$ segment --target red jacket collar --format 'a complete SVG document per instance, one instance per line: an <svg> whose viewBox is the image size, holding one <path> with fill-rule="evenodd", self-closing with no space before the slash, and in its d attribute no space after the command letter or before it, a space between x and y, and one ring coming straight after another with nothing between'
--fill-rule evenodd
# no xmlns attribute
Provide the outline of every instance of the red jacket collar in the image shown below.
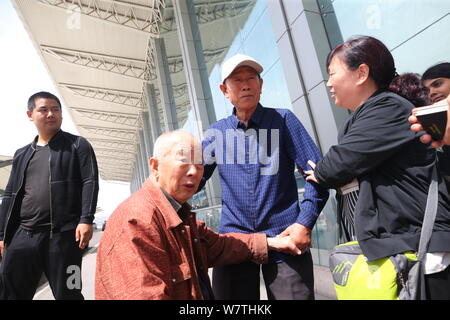
<svg viewBox="0 0 450 320"><path fill-rule="evenodd" d="M174 209L161 190L155 179L151 176L143 183L142 190L147 194L147 199L153 203L158 208L162 215L166 223L167 229L172 229L177 227L182 224L182 220Z"/></svg>

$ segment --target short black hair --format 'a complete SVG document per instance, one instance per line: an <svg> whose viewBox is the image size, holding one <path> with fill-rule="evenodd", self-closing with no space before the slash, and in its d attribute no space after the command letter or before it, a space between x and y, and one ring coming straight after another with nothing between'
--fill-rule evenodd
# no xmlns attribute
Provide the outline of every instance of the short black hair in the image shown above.
<svg viewBox="0 0 450 320"><path fill-rule="evenodd" d="M36 107L35 102L36 99L41 99L39 98L48 99L52 99L56 101L59 105L60 108L62 108L61 103L58 97L49 92L41 91L42 92L37 92L29 97L27 107L28 107L28 111L34 111L32 110Z"/></svg>
<svg viewBox="0 0 450 320"><path fill-rule="evenodd" d="M450 63L446 62L445 62L433 66L427 69L422 76L422 80L425 80L439 78L450 78Z"/></svg>

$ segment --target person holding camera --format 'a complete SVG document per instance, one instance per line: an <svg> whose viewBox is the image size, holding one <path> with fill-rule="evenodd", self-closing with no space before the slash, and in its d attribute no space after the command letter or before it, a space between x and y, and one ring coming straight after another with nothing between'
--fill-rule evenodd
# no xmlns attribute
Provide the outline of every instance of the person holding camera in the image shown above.
<svg viewBox="0 0 450 320"><path fill-rule="evenodd" d="M441 63L431 67L424 72L422 79L424 86L428 88L429 92L428 95L432 103L438 103L446 98L448 104L450 104L450 63L446 62L445 63ZM440 141L432 141L431 135L426 133L421 136L421 141L426 144L430 143L435 149L446 145L450 145L450 113L447 111L447 127L443 139ZM415 113L418 109L414 109L408 120L412 123L411 130L415 132L423 132L423 128L416 118Z"/></svg>

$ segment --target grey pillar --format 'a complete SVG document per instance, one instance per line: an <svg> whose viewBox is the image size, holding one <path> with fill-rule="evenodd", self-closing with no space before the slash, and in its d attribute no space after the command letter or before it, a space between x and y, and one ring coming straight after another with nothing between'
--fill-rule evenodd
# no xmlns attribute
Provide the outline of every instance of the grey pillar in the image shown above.
<svg viewBox="0 0 450 320"><path fill-rule="evenodd" d="M130 183L130 193L133 193L134 192L133 189L134 171L133 169L132 172Z"/></svg>
<svg viewBox="0 0 450 320"><path fill-rule="evenodd" d="M145 168L144 161L144 152L142 146L142 144L139 140L139 155L140 169L141 185L141 187L144 182L146 178Z"/></svg>
<svg viewBox="0 0 450 320"><path fill-rule="evenodd" d="M293 1L289 0L272 0L267 2L284 72L294 111L324 154L331 146L337 143L337 135L338 129L349 113L342 108L336 107L330 98L326 86L328 75L325 66L327 54L331 49L319 9L316 1L306 0Z"/></svg>
<svg viewBox="0 0 450 320"><path fill-rule="evenodd" d="M138 171L136 166L135 171L134 186L134 191L137 191L139 188L138 175Z"/></svg>
<svg viewBox="0 0 450 320"><path fill-rule="evenodd" d="M149 124L151 140L154 143L159 135L162 133L160 125L159 116L157 105L155 88L154 84L147 83L145 87L147 97Z"/></svg>
<svg viewBox="0 0 450 320"><path fill-rule="evenodd" d="M136 168L133 168L132 177L132 179L130 185L130 189L131 193L133 193L137 190L136 185Z"/></svg>
<svg viewBox="0 0 450 320"><path fill-rule="evenodd" d="M178 122L177 118L175 101L168 63L168 61L164 41L164 39L160 38L155 40L156 58L156 63L157 81L159 89L159 94L163 111L164 120L165 128L165 132L174 130L178 129Z"/></svg>
<svg viewBox="0 0 450 320"><path fill-rule="evenodd" d="M144 141L146 148L146 155L147 161L148 163L148 159L152 156L153 152L153 148L154 142L152 139L152 135L150 127L149 118L149 112L145 111L141 113L142 123L142 127L143 131Z"/></svg>
<svg viewBox="0 0 450 320"><path fill-rule="evenodd" d="M177 27L187 84L192 110L198 123L199 137L202 138L204 132L210 124L216 121L216 119L206 65L204 58L203 50L200 33L197 22L194 4L192 0L173 0L174 12L177 24Z"/></svg>
<svg viewBox="0 0 450 320"><path fill-rule="evenodd" d="M135 163L135 191L137 191L140 187L140 178L139 173L140 175L139 171L137 159L137 155L136 154Z"/></svg>
<svg viewBox="0 0 450 320"><path fill-rule="evenodd" d="M140 152L141 152L139 146L137 149L136 159L135 157L136 162L136 166L138 175L138 180L137 178L138 184L138 188L140 188L142 184L143 181L142 176L143 176L142 172L142 168Z"/></svg>
<svg viewBox="0 0 450 320"><path fill-rule="evenodd" d="M190 100L196 123L196 136L203 140L204 134L210 124L216 121L208 75L204 57L199 28L196 20L196 16L194 4L192 0L173 0L174 12L177 24L178 35L180 44L189 95ZM214 205L221 203L221 191L219 179L217 171L209 180L206 186L209 204Z"/></svg>
<svg viewBox="0 0 450 320"><path fill-rule="evenodd" d="M143 129L139 130L139 145L141 152L141 158L143 171L143 175L144 181L149 177L149 173L148 154L147 149L145 141Z"/></svg>
<svg viewBox="0 0 450 320"><path fill-rule="evenodd" d="M135 156L135 161L136 177L136 186L138 190L140 186L140 172L139 167L138 154L138 150Z"/></svg>

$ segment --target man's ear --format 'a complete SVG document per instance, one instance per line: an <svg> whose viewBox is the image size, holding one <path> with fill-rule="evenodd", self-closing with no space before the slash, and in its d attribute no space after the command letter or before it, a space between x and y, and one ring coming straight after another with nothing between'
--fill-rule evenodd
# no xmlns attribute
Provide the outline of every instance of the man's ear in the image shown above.
<svg viewBox="0 0 450 320"><path fill-rule="evenodd" d="M357 71L358 81L357 79L357 84L361 84L366 82L369 77L370 69L368 65L366 64L362 64L358 67Z"/></svg>
<svg viewBox="0 0 450 320"><path fill-rule="evenodd" d="M159 162L157 158L152 157L152 158L149 159L149 163L151 172L151 175L158 179L158 172Z"/></svg>
<svg viewBox="0 0 450 320"><path fill-rule="evenodd" d="M33 121L32 116L32 111L26 111L28 117L30 121Z"/></svg>
<svg viewBox="0 0 450 320"><path fill-rule="evenodd" d="M228 98L228 93L227 89L226 84L222 83L221 85L220 83L220 87L219 85L221 91L222 91L225 97Z"/></svg>

